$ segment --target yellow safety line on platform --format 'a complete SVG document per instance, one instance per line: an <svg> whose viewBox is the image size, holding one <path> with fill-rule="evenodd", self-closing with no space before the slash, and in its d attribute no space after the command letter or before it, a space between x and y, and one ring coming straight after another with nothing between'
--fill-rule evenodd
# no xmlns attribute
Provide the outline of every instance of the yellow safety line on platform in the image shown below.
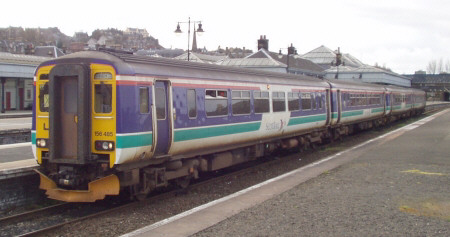
<svg viewBox="0 0 450 237"><path fill-rule="evenodd" d="M427 172L421 171L417 169L413 169L411 170L402 171L402 173L413 173L427 175L445 176L448 174L439 173Z"/></svg>

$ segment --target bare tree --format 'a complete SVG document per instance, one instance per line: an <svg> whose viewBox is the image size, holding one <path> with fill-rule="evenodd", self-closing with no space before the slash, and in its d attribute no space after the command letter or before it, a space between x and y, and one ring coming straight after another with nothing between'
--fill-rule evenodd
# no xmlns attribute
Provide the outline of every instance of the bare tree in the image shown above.
<svg viewBox="0 0 450 237"><path fill-rule="evenodd" d="M445 65L445 71L446 73L450 73L450 61L448 58L447 61Z"/></svg>
<svg viewBox="0 0 450 237"><path fill-rule="evenodd" d="M444 68L443 60L441 57L437 63L436 68L436 73L438 74L442 73L445 69Z"/></svg>
<svg viewBox="0 0 450 237"><path fill-rule="evenodd" d="M435 60L431 60L428 64L426 69L428 74L436 74L437 65L437 61Z"/></svg>

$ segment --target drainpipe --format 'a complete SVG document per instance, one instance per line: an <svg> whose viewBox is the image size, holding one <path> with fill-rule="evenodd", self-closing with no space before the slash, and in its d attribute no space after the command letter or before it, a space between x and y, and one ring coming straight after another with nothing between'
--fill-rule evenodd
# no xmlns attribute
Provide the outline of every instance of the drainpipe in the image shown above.
<svg viewBox="0 0 450 237"><path fill-rule="evenodd" d="M1 113L5 113L5 105L4 101L5 97L4 94L5 90L5 86L6 78L3 78L2 76L1 81L2 86L1 99L2 103L1 104Z"/></svg>

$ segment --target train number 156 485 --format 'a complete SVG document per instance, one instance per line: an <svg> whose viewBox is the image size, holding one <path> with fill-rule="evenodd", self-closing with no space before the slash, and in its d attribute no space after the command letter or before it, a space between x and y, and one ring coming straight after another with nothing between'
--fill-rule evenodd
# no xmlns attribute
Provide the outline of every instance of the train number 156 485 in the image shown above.
<svg viewBox="0 0 450 237"><path fill-rule="evenodd" d="M111 137L113 136L113 132L108 132L96 131L95 130L94 135L97 136Z"/></svg>

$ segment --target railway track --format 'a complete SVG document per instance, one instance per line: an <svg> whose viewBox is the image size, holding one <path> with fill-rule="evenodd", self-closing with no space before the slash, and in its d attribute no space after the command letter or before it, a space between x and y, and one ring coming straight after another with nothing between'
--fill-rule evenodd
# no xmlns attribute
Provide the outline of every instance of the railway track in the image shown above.
<svg viewBox="0 0 450 237"><path fill-rule="evenodd" d="M186 192L185 190L173 189L171 191L158 194L139 202L132 202L113 204L106 202L100 202L84 204L76 203L67 203L59 204L11 216L5 217L0 219L0 236L32 236L44 234L52 231L63 226L68 225L88 219L113 213L140 205L144 205ZM194 188L214 182L219 182L224 179L244 173L258 166L243 169L212 178L207 175L199 181L189 186L189 188Z"/></svg>
<svg viewBox="0 0 450 237"><path fill-rule="evenodd" d="M283 161L280 158L267 161L257 160L240 166L228 168L223 171L205 175L186 189L171 189L170 191L161 193L151 196L145 200L113 205L100 202L86 204L68 203L59 204L7 217L0 219L0 228L1 232L7 235L0 234L0 236L33 236L44 235L64 226L79 222L96 217L105 216L109 214L133 208L137 206L150 204L160 200L163 200L178 195L187 193L189 189L199 188L204 185L226 181L242 174L251 172L263 166L270 166Z"/></svg>
<svg viewBox="0 0 450 237"><path fill-rule="evenodd" d="M115 204L100 202L89 204L80 204L68 203L60 204L0 219L0 236L32 236L50 233L64 226L90 219L95 217L99 217L133 208L137 206L150 204L160 200L166 199L180 194L187 193L186 189L173 189L167 192L156 194L143 201L139 202L115 203ZM281 162L288 162L288 159L272 159L264 162L260 160L249 163L242 166L229 168L224 171L219 172L219 176L211 178L211 175L206 175L188 187L187 190L196 188L213 183L219 183L228 180L245 173L250 173L254 170L260 169L264 166L269 167ZM301 165L306 165L317 160L310 160L306 161ZM427 111L427 115L435 111Z"/></svg>

